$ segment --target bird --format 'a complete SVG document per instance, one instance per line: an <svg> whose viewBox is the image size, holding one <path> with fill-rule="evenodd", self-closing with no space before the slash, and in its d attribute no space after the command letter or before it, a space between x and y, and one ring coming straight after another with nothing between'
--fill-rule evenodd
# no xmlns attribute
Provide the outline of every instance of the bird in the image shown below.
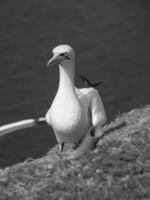
<svg viewBox="0 0 150 200"><path fill-rule="evenodd" d="M10 123L0 126L0 138L4 136L13 132L28 128L34 127L40 125L46 124L46 120L45 117L41 117L37 118L34 118L26 119Z"/></svg>
<svg viewBox="0 0 150 200"><path fill-rule="evenodd" d="M85 88L77 88L75 85L75 52L73 48L69 45L65 44L57 45L53 50L53 54L52 58L48 61L47 66L50 67L59 66L59 82L57 91L52 103L45 116L46 121L52 128L54 132L56 139L58 143L59 151L61 153L66 143L71 143L78 146L78 148L74 150L70 156L70 158L77 158L81 156L85 153L90 149L92 149L97 140L101 137L103 133L102 126L107 121L105 109L101 98L98 92L95 88L91 87Z"/></svg>

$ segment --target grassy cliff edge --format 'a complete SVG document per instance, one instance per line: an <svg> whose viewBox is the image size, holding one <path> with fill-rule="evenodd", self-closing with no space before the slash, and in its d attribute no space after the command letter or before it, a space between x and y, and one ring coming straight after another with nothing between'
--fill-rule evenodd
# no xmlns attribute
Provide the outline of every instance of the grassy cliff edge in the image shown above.
<svg viewBox="0 0 150 200"><path fill-rule="evenodd" d="M116 117L115 121L111 122L106 128L104 136L101 139L96 149L86 154L77 160L71 160L67 159L67 155L68 151L71 151L68 144L63 154L59 155L57 152L57 147L55 147L49 151L46 155L39 159L28 159L24 162L4 169L0 169L0 200L39 200L56 199L67 200L72 199L77 200L90 199L94 200L101 199L122 200L129 199L150 199L150 105L140 108L134 109L127 113L122 114Z"/></svg>

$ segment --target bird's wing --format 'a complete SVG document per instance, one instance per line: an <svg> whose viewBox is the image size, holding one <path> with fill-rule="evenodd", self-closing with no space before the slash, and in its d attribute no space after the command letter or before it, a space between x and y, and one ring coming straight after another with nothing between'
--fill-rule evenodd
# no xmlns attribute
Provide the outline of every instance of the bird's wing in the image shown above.
<svg viewBox="0 0 150 200"><path fill-rule="evenodd" d="M46 123L46 121L44 117L39 117L41 118L33 119L28 119L22 120L15 122L11 123L1 126L0 127L0 137L4 136L5 135L13 132L16 131L31 127L33 127L37 125L44 124Z"/></svg>
<svg viewBox="0 0 150 200"><path fill-rule="evenodd" d="M98 90L93 89L90 95L91 100L90 105L90 109L92 125L94 128L95 133L94 136L96 137L100 137L102 134L102 126L106 121L106 115L103 103L100 96L97 91Z"/></svg>
<svg viewBox="0 0 150 200"><path fill-rule="evenodd" d="M95 83L93 83L90 81L84 76L80 74L78 75L80 76L82 83L83 81L84 86L87 87L93 87L93 88L98 86L99 85L103 83L104 82L100 81Z"/></svg>
<svg viewBox="0 0 150 200"><path fill-rule="evenodd" d="M92 83L84 76L80 74L79 75L83 83L88 86L91 86Z"/></svg>
<svg viewBox="0 0 150 200"><path fill-rule="evenodd" d="M100 81L99 82L93 83L92 82L92 87L96 87L104 82Z"/></svg>

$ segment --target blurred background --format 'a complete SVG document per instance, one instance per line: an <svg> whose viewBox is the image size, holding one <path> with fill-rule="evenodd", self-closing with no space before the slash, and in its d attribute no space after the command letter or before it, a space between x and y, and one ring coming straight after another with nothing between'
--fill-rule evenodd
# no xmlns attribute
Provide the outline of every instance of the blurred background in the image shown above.
<svg viewBox="0 0 150 200"><path fill-rule="evenodd" d="M150 99L150 25L150 2L147 0L106 0L92 0L94 1L86 0L57 0L53 1L49 0L32 0L28 1L18 0L1 0L0 3L0 101L0 125L28 118L34 118L44 116L54 97L58 86L58 69L54 68L47 68L46 64L48 60L52 55L51 51L56 45L63 44L69 44L76 50L76 72L85 76L93 82L99 81L103 80L103 85L97 88L99 91L103 100L109 121L113 119L120 113L128 111L133 108L142 106L149 103ZM46 153L56 142L50 127L46 126L36 128L14 133L0 139L0 167L23 161L28 157L36 158ZM81 86L78 76L76 77L76 85Z"/></svg>

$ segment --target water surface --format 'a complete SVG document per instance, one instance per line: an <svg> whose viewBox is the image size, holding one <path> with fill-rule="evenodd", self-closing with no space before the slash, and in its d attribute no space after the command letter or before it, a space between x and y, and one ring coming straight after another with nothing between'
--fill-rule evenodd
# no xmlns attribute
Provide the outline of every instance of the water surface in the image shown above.
<svg viewBox="0 0 150 200"><path fill-rule="evenodd" d="M150 25L149 21L150 17L150 5L149 1L131 0L132 1L115 0L101 1L79 0L75 1L69 0L56 1L45 0L15 1L2 0L0 3L0 22L1 26L0 37L0 125L7 123L27 118L44 116L52 101L56 92L58 83L58 69L55 68L47 69L46 64L51 54L51 50L54 46L64 43L72 45L76 51L76 72L85 75L92 81L97 81L101 80L105 83L98 88L105 105L108 117L110 119L114 118L118 113L127 111L135 107L144 105L149 103L150 97L150 92L149 88L150 82L150 74L149 70L150 62ZM44 125L44 127L26 131L4 138L0 140L0 154L1 158L0 162L1 166L22 160L29 156L38 157L48 150L48 148L55 143L52 130ZM76 77L78 86L80 80Z"/></svg>

